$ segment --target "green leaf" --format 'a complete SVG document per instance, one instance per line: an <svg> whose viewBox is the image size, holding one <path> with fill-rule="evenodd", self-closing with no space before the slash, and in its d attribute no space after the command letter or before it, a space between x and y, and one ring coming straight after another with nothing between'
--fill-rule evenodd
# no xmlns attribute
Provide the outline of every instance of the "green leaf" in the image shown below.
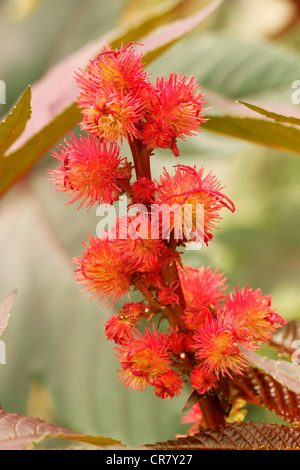
<svg viewBox="0 0 300 470"><path fill-rule="evenodd" d="M145 34L143 25L147 25L146 32L157 26L157 10L151 22L148 17L140 24L135 27L125 31L121 30L116 31L89 44L50 70L32 89L32 118L26 131L16 143L9 156L9 162L0 168L0 197L37 162L42 155L80 121L80 115L77 105L72 104L77 95L77 90L73 78L75 70L85 67L89 59L95 56L105 43L110 43L113 48L119 47L121 43L125 43L139 39L141 34ZM185 19L168 24L158 29L158 31L144 39L142 50L145 55L145 62L148 63L185 35L194 29L215 10L224 0L216 0L207 7ZM171 2L172 8L176 5Z"/></svg>
<svg viewBox="0 0 300 470"><path fill-rule="evenodd" d="M279 116L271 112L272 122L262 118L258 115L253 117L245 107L237 105L235 101L244 97L243 102L248 102L249 96L257 102L263 98L266 104L269 100L280 116L296 115L297 109L291 102L291 84L298 73L299 67L299 57L288 50L283 50L271 44L252 42L218 33L198 36L197 42L192 38L186 38L177 44L161 58L156 61L153 67L154 76L161 74L162 67L166 74L173 71L195 76L205 94L207 105L214 107L214 114L208 113L209 120L203 128L223 135L278 149L299 153L299 138L298 125L295 129L291 124L298 124L297 117L291 119L273 119ZM283 124L290 124L289 128Z"/></svg>
<svg viewBox="0 0 300 470"><path fill-rule="evenodd" d="M32 167L47 151L54 143L53 140L55 135L55 139L61 138L69 131L70 127L74 127L78 122L80 118L80 112L78 108L74 103L63 112L47 125L46 125L42 131L32 137L23 145L21 149L17 150L1 161L0 170L0 197L17 181L23 177Z"/></svg>
<svg viewBox="0 0 300 470"><path fill-rule="evenodd" d="M27 123L31 116L31 89L29 85L16 105L6 119L1 122L0 127L0 157L2 157L12 144L18 139L25 129Z"/></svg>
<svg viewBox="0 0 300 470"><path fill-rule="evenodd" d="M98 447L117 446L124 449L127 446L123 445L120 441L107 437L103 436L98 436L68 432L67 433L63 432L57 436L60 438L70 439L94 445Z"/></svg>
<svg viewBox="0 0 300 470"><path fill-rule="evenodd" d="M280 123L268 121L264 119L258 119L247 117L240 117L227 115L217 116L219 115L209 116L209 120L203 126L204 129L227 136L245 140L257 144L277 149L284 150L291 152L300 153L300 129Z"/></svg>
<svg viewBox="0 0 300 470"><path fill-rule="evenodd" d="M262 96L265 103L270 102L273 106L277 102L289 104L290 109L297 110L297 106L291 104L292 83L299 74L299 55L286 48L272 43L252 41L224 33L218 31L213 34L199 34L195 37L187 37L179 42L162 57L156 60L152 68L155 76L160 75L163 69L165 75L173 71L187 75L194 75L203 88L207 91L206 97L214 107L220 103L215 102L214 98L216 94L224 98L230 98L230 102L236 107L235 100L249 101L255 99L257 104Z"/></svg>
<svg viewBox="0 0 300 470"><path fill-rule="evenodd" d="M137 17L132 17L126 20L125 25L128 29L128 33L125 33L122 40L125 45L136 38L144 37L151 32L156 28L168 22L173 16L177 9L185 0L166 0L151 8L145 8L145 5L140 2L139 3L143 10ZM116 46L117 48L119 44L117 42Z"/></svg>
<svg viewBox="0 0 300 470"><path fill-rule="evenodd" d="M239 103L256 112L267 117L268 118L272 119L277 122L299 125L300 125L300 119L295 117L289 116L287 116L270 111L264 109L264 108L241 101L236 101Z"/></svg>
<svg viewBox="0 0 300 470"><path fill-rule="evenodd" d="M141 40L143 44L141 48L144 55L144 62L147 64L155 59L159 56L174 44L191 32L197 27L206 19L222 4L224 0L215 0L206 7L194 14L186 18L175 21L161 27L146 38Z"/></svg>

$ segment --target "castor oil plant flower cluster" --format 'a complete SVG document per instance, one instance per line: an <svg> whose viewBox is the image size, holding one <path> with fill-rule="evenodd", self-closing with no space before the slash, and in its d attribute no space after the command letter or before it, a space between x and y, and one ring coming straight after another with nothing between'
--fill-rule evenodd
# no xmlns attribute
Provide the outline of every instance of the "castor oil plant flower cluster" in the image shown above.
<svg viewBox="0 0 300 470"><path fill-rule="evenodd" d="M202 266L197 269L182 265L180 254L183 247L194 241L209 245L221 219L221 211L228 210L234 212L235 206L224 191L224 186L212 173L199 166L188 166L176 163L172 173L165 169L158 180L153 180L151 173L151 160L157 148L169 149L169 158L179 157L178 140L197 134L205 120L204 97L195 78L172 73L167 79L161 76L152 84L142 62L142 56L132 43L114 50L109 46L104 47L96 59L90 61L85 71L80 70L75 74L79 92L77 101L82 113L81 129L86 133L79 138L73 135L53 154L60 162L59 168L50 171L55 191L62 191L70 198L69 203L78 202L89 210L95 205L116 203L122 195L127 195L130 207L137 204L140 208L135 215L118 217L112 230L97 237L90 236L81 256L74 259L76 265L75 278L90 295L113 307L119 300L125 302L122 308L111 316L105 326L107 338L115 343L115 351L120 363L118 376L125 386L142 391L150 385L158 397L169 399L180 395L186 383L202 397L217 397L224 380L233 380L236 375L242 374L247 362L238 345L254 350L263 342L271 340L273 334L284 322L273 305L271 297L247 286L228 293L224 273ZM122 154L123 141L128 142L132 155L131 163ZM127 294L134 291L140 292L140 300L133 303ZM199 403L202 410L211 405L208 401ZM182 210L186 206L189 210L183 219ZM169 211L169 224L165 221Z"/></svg>

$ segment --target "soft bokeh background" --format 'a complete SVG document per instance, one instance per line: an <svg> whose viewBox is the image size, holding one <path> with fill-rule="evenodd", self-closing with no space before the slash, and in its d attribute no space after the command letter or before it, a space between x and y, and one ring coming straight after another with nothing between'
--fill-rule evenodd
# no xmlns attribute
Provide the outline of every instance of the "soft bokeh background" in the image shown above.
<svg viewBox="0 0 300 470"><path fill-rule="evenodd" d="M133 393L118 381L116 375L118 364L111 344L106 341L103 331L105 322L111 313L82 293L73 279L72 257L80 255L87 233L95 234L98 220L94 208L89 212L65 205L64 195L52 193L52 185L48 181L48 169L58 166L49 153L0 202L0 300L17 286L19 290L9 325L2 338L6 342L7 365L0 365L0 403L5 410L37 416L79 432L111 436L131 445L170 439L188 429L180 423L180 412L188 395L188 389L181 397L168 401L156 398L151 390ZM227 193L236 203L236 214L223 211L223 221L211 244L203 250L186 252L183 256L185 262L195 267L209 264L226 273L230 288L247 284L252 288L260 287L265 294L271 294L279 312L287 319L300 318L300 159L298 155L268 149L203 131L200 135L180 143L181 163L204 165L206 171L212 171L227 187ZM239 99L263 105L270 109L285 109L290 114L299 116L300 107L291 103L292 82L300 78L299 2L284 0L229 0L194 33L181 41L148 67L154 77L174 71L196 76L207 96L207 105L215 108L212 112L242 112L241 106L234 102ZM117 0L109 2L105 0L0 0L0 78L7 84L7 105L0 105L0 115L5 115L28 84L32 84L53 65L92 39L127 21L131 21L161 1ZM171 168L176 162L169 151L160 151L153 158L153 174L157 177L164 166ZM276 419L269 413L249 407L247 420ZM188 0L183 5L186 14L207 3L200 0Z"/></svg>

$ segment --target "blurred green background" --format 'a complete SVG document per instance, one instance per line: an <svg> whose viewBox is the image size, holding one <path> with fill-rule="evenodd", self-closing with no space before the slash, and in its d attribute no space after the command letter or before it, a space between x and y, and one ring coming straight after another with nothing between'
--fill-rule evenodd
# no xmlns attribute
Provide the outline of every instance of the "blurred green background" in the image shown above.
<svg viewBox="0 0 300 470"><path fill-rule="evenodd" d="M114 356L113 345L104 337L104 324L111 313L95 301L90 302L88 294L80 294L80 288L73 279L72 257L80 255L88 233L95 235L97 222L96 209L77 211L76 206L66 206L63 194L53 194L47 169L58 166L49 153L0 201L0 300L17 286L19 290L8 328L1 339L6 342L7 364L0 366L0 403L5 410L37 416L76 431L110 436L131 445L171 439L186 432L187 426L180 423L180 412L188 395L188 390L180 397L167 401L156 398L151 390L133 393L117 380L118 362ZM280 314L287 319L300 318L300 156L253 145L239 140L227 138L203 130L200 135L179 143L181 163L203 165L207 172L212 171L226 186L226 193L236 203L236 214L223 211L223 221L208 248L183 253L184 262L195 267L208 264L226 274L230 288L247 284L252 288L261 288L264 294L271 294ZM156 76L174 71L196 76L206 95L207 105L215 108L207 113L226 112L241 114L244 109L234 101L240 99L299 117L300 107L292 103L292 82L300 78L300 61L299 2L284 0L225 0L224 5L193 33L175 45L146 68ZM0 115L4 116L27 86L43 76L50 67L91 40L117 26L136 19L161 1L117 0L109 2L105 0L0 0L0 79L5 81L7 88L7 103L0 105ZM152 159L154 177L158 177L163 167L170 168L178 162L169 151L159 151ZM178 15L187 15L208 2L197 0L186 0L178 10ZM276 420L272 414L250 407L246 420ZM130 157L126 145L122 152Z"/></svg>

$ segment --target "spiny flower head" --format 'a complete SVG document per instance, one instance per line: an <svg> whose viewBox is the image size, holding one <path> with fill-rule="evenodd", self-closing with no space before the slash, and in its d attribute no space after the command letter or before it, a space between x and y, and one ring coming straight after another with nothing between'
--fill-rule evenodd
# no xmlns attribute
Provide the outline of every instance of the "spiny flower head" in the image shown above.
<svg viewBox="0 0 300 470"><path fill-rule="evenodd" d="M92 298L97 296L106 302L110 297L112 300L110 305L121 298L124 294L129 292L131 285L131 279L135 271L135 267L131 265L128 261L124 262L121 258L120 254L116 249L114 240L96 238L89 236L90 245L83 244L87 251L82 254L82 258L74 258L73 262L79 266L75 272L75 278L79 284L83 284L84 288L83 292L88 291L92 293Z"/></svg>
<svg viewBox="0 0 300 470"><path fill-rule="evenodd" d="M143 335L139 332L126 345L116 348L117 355L124 371L130 370L131 376L143 377L150 383L158 377L168 372L171 361L171 353L169 336L165 333L157 332L153 326L153 333L149 328L145 329L145 334ZM128 373L125 373L125 377L128 377Z"/></svg>
<svg viewBox="0 0 300 470"><path fill-rule="evenodd" d="M185 325L188 330L197 330L200 326L200 325L206 321L207 317L208 317L212 318L212 314L211 312L207 307L203 306L198 306L200 307L194 306L190 306L185 309L183 315L183 321Z"/></svg>
<svg viewBox="0 0 300 470"><path fill-rule="evenodd" d="M105 333L109 341L113 341L117 344L121 344L126 343L133 337L135 331L135 327L133 322L128 318L121 314L117 314L119 315L114 315L109 318L105 325Z"/></svg>
<svg viewBox="0 0 300 470"><path fill-rule="evenodd" d="M138 54L133 48L133 43L125 45L121 45L120 49L113 50L110 45L105 46L96 59L89 62L86 72L80 71L76 74L77 83L81 91L78 100L80 105L84 107L88 106L93 101L93 97L102 93L103 87L111 87L113 90L125 93L137 90L140 86L149 76L145 70L142 61L142 54Z"/></svg>
<svg viewBox="0 0 300 470"><path fill-rule="evenodd" d="M101 140L105 139L115 142L119 141L123 143L123 136L129 140L138 135L138 123L143 117L143 113L144 105L137 95L124 95L118 92L112 93L108 90L106 95L96 99L92 106L83 110L83 120L81 124L81 128L86 131L97 136Z"/></svg>
<svg viewBox="0 0 300 470"><path fill-rule="evenodd" d="M154 387L154 391L157 396L164 399L170 399L181 394L184 383L182 378L180 374L173 369L169 368L167 372L161 375L150 384Z"/></svg>
<svg viewBox="0 0 300 470"><path fill-rule="evenodd" d="M214 374L218 378L221 376L228 376L232 378L232 374L241 374L247 362L243 355L240 352L236 340L235 331L233 331L230 324L226 324L221 317L213 318L208 317L193 335L193 339L196 353L196 357L201 363L202 370L209 374Z"/></svg>
<svg viewBox="0 0 300 470"><path fill-rule="evenodd" d="M149 307L147 303L141 302L132 302L128 303L125 303L122 308L119 312L119 314L123 316L129 320L133 323L137 323L142 318L147 318L148 314L148 311Z"/></svg>
<svg viewBox="0 0 300 470"><path fill-rule="evenodd" d="M161 263L161 259L167 259L172 255L163 242L156 234L151 231L151 222L147 215L142 212L135 216L126 216L118 218L115 225L107 235L108 238L115 239L115 247L124 263L126 261L135 266L136 271L141 272L145 272L158 271Z"/></svg>
<svg viewBox="0 0 300 470"><path fill-rule="evenodd" d="M169 305L179 305L179 298L175 291L176 291L177 287L178 287L179 283L178 281L173 281L170 285L169 287L162 287L159 292L158 299L161 304L166 306Z"/></svg>
<svg viewBox="0 0 300 470"><path fill-rule="evenodd" d="M127 365L125 362L123 365L122 363L122 369L117 372L119 372L118 377L126 387L131 387L132 391L139 390L143 393L148 384L146 377L139 375L134 374Z"/></svg>
<svg viewBox="0 0 300 470"><path fill-rule="evenodd" d="M233 202L221 192L223 188L217 178L210 173L204 177L204 170L202 166L198 172L194 166L194 168L177 164L175 176L170 176L166 169L160 179L160 183L157 183L158 199L160 203L157 209L166 215L170 214L170 207L174 212L174 217L171 217L171 230L174 229L175 238L191 241L192 240L207 244L213 238L212 231L221 218L219 212L224 206L233 212L235 209ZM168 225L165 229L169 229Z"/></svg>
<svg viewBox="0 0 300 470"><path fill-rule="evenodd" d="M155 183L147 178L143 177L132 183L132 204L142 204L146 206L152 203L154 203L155 199L156 187Z"/></svg>
<svg viewBox="0 0 300 470"><path fill-rule="evenodd" d="M61 166L56 170L50 170L49 172L53 177L54 187L56 191L66 192L68 196L72 198L69 204L81 199L80 208L86 201L88 210L96 203L110 203L117 200L120 195L124 192L121 186L123 180L128 182L131 177L131 170L126 158L121 158L119 149L116 145L102 143L91 136L85 137L81 136L79 141L72 133L70 142L65 141L65 145L62 145L58 152L53 152L53 156L61 161Z"/></svg>
<svg viewBox="0 0 300 470"><path fill-rule="evenodd" d="M180 74L172 73L166 81L163 77L158 77L155 89L152 96L152 110L147 116L141 132L140 138L150 149L161 148L170 148L173 152L175 156L179 156L176 139L181 138L185 140L185 136L190 136L200 131L200 124L206 121L201 114L204 106L203 95L197 91L199 86L194 77L188 78Z"/></svg>
<svg viewBox="0 0 300 470"><path fill-rule="evenodd" d="M241 342L246 334L256 342L259 341L267 342L271 339L273 334L281 325L286 324L286 322L280 315L276 313L276 309L272 304L272 296L263 295L261 289L249 289L247 285L239 291L237 285L235 293L230 293L224 307L223 315L227 322L231 322L235 327L237 336L240 337Z"/></svg>
<svg viewBox="0 0 300 470"><path fill-rule="evenodd" d="M200 394L204 394L213 389L217 388L217 378L213 371L207 370L199 365L195 366L190 375L190 381L192 388L196 390Z"/></svg>
<svg viewBox="0 0 300 470"><path fill-rule="evenodd" d="M138 125L144 116L144 111L147 105L147 91L150 86L146 80L148 76L141 61L141 54L137 54L132 47L132 43L122 47L118 50L112 50L111 46L106 46L96 59L90 62L86 72L80 71L76 74L76 79L80 92L77 101L83 113L82 129L97 136L101 139L107 139L116 142L124 137L129 140L138 135Z"/></svg>
<svg viewBox="0 0 300 470"><path fill-rule="evenodd" d="M226 298L225 292L227 288L225 284L227 280L223 273L219 273L217 268L214 271L209 267L202 266L198 269L187 266L179 271L179 275L183 291L187 305L197 310L201 307L213 308L216 309Z"/></svg>
<svg viewBox="0 0 300 470"><path fill-rule="evenodd" d="M118 311L118 315L112 315L106 323L105 326L105 333L109 341L113 341L117 344L126 344L134 335L137 331L136 326L143 317L147 316L145 303L141 302L132 302L124 304L122 309Z"/></svg>
<svg viewBox="0 0 300 470"><path fill-rule="evenodd" d="M179 356L184 353L185 353L186 349L187 349L186 344L189 339L189 338L186 334L181 332L177 326L172 325L170 328L170 334L169 332L170 341L170 345L174 356Z"/></svg>

